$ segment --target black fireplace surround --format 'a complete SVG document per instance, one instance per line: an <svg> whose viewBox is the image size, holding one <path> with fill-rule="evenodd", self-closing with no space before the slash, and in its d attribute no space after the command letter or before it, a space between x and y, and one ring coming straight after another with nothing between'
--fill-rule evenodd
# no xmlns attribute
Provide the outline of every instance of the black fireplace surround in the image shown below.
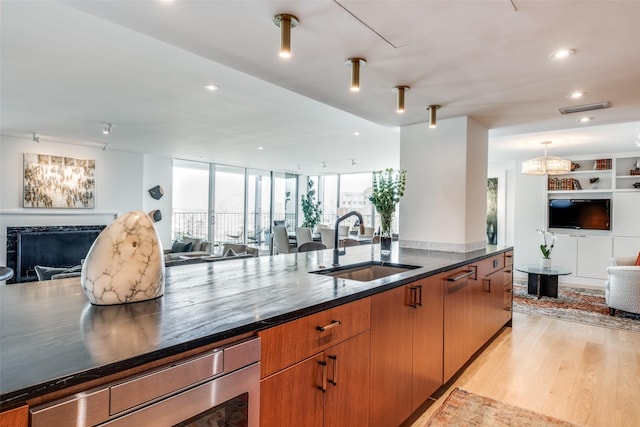
<svg viewBox="0 0 640 427"><path fill-rule="evenodd" d="M45 226L7 227L7 266L13 269L15 273L14 278L6 283L17 283L34 281L38 280L35 270L35 266L58 267L71 267L79 265L85 258L91 246L99 234L107 226L103 225L83 225L81 226Z"/></svg>

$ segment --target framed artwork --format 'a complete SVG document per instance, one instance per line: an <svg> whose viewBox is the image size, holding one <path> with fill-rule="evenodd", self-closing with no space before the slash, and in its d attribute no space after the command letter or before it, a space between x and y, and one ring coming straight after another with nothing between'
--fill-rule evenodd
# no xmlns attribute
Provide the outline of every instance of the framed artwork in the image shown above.
<svg viewBox="0 0 640 427"><path fill-rule="evenodd" d="M486 228L487 244L496 245L498 241L498 201L498 178L488 178L487 185L487 221Z"/></svg>
<svg viewBox="0 0 640 427"><path fill-rule="evenodd" d="M28 208L95 208L95 160L78 159L67 157L40 154L24 153L23 158L23 207Z"/></svg>

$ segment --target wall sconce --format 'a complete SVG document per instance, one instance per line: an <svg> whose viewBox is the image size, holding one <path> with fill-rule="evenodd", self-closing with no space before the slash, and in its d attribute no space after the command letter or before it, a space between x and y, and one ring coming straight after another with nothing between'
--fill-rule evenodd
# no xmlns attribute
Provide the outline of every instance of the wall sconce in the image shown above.
<svg viewBox="0 0 640 427"><path fill-rule="evenodd" d="M110 123L105 123L107 124L104 124L102 133L105 135L110 135L112 131L112 126L114 126Z"/></svg>
<svg viewBox="0 0 640 427"><path fill-rule="evenodd" d="M366 65L366 60L362 58L350 58L346 61L346 65L351 66L351 85L350 90L356 92L360 90L360 67Z"/></svg>
<svg viewBox="0 0 640 427"><path fill-rule="evenodd" d="M438 105L430 105L426 108L429 112L429 127L432 128L436 128L437 126L436 115L436 111L442 106Z"/></svg>
<svg viewBox="0 0 640 427"><path fill-rule="evenodd" d="M291 29L296 27L298 24L298 18L289 14L283 13L274 16L273 19L274 24L279 27L281 31L280 50L279 56L283 58L290 58L291 54L291 41L290 37Z"/></svg>
<svg viewBox="0 0 640 427"><path fill-rule="evenodd" d="M32 138L34 142L38 143L40 142L40 138L34 131L32 134Z"/></svg>
<svg viewBox="0 0 640 427"><path fill-rule="evenodd" d="M396 112L399 113L403 113L405 110L405 92L410 90L410 86L395 86L392 90L397 93L397 108Z"/></svg>

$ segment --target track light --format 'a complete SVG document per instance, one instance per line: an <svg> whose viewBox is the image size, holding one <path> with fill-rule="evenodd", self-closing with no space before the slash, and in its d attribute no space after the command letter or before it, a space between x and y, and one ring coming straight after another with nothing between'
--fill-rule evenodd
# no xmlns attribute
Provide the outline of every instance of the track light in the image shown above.
<svg viewBox="0 0 640 427"><path fill-rule="evenodd" d="M40 138L34 131L32 134L32 138L34 142L38 143L40 142Z"/></svg>
<svg viewBox="0 0 640 427"><path fill-rule="evenodd" d="M294 16L286 13L282 13L274 16L273 20L274 24L280 28L281 32L281 38L280 51L279 56L283 58L289 58L291 55L291 42L290 35L291 29L296 27L298 24L298 19Z"/></svg>
<svg viewBox="0 0 640 427"><path fill-rule="evenodd" d="M436 111L442 106L438 105L429 105L426 110L429 110L429 127L432 128L436 128L437 126L436 115Z"/></svg>
<svg viewBox="0 0 640 427"><path fill-rule="evenodd" d="M322 168L325 169L327 168L327 164L326 162L322 162Z"/></svg>
<svg viewBox="0 0 640 427"><path fill-rule="evenodd" d="M346 61L346 65L351 66L351 85L350 90L356 92L360 90L360 68L366 64L366 60L362 58L350 58Z"/></svg>
<svg viewBox="0 0 640 427"><path fill-rule="evenodd" d="M110 123L105 123L107 124L104 124L102 133L105 135L110 135L112 131L112 126L114 126Z"/></svg>
<svg viewBox="0 0 640 427"><path fill-rule="evenodd" d="M410 90L410 86L395 86L392 90L397 93L397 108L396 112L399 113L403 113L405 110L405 92Z"/></svg>
<svg viewBox="0 0 640 427"><path fill-rule="evenodd" d="M108 151L108 150L110 146L109 142L108 144L107 142L105 145L104 143L104 147L103 145L102 151Z"/></svg>
<svg viewBox="0 0 640 427"><path fill-rule="evenodd" d="M351 159L351 166L354 167L356 166L356 161L355 159Z"/></svg>

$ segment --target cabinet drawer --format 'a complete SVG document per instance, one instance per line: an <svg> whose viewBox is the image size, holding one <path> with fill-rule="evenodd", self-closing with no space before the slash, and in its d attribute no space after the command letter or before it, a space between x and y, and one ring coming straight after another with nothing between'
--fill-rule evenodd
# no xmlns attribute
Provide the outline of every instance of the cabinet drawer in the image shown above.
<svg viewBox="0 0 640 427"><path fill-rule="evenodd" d="M512 304L512 290L510 286L509 287L505 286L503 294L503 305L505 309L509 309L510 311Z"/></svg>
<svg viewBox="0 0 640 427"><path fill-rule="evenodd" d="M370 329L370 298L366 298L330 309L281 325L257 333L262 339L261 379L326 349L327 348L367 330Z"/></svg>
<svg viewBox="0 0 640 427"><path fill-rule="evenodd" d="M512 267L507 267L503 270L504 276L504 281L505 285L507 285L511 286L513 281Z"/></svg>
<svg viewBox="0 0 640 427"><path fill-rule="evenodd" d="M500 254L488 258L484 260L482 260L480 264L482 269L482 275L488 275L499 270L503 269L505 265L505 259L504 254Z"/></svg>
<svg viewBox="0 0 640 427"><path fill-rule="evenodd" d="M503 254L504 256L504 265L505 267L514 265L513 264L513 253L512 251L508 251Z"/></svg>

